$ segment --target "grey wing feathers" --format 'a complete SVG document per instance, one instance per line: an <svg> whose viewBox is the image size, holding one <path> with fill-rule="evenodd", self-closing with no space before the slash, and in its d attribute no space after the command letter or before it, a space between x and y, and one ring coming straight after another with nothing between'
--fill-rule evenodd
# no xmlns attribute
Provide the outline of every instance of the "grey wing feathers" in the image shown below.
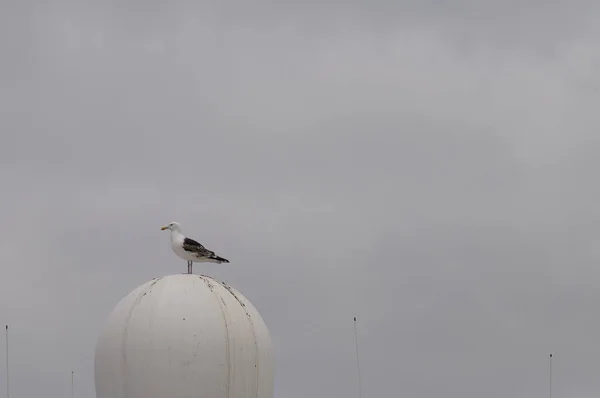
<svg viewBox="0 0 600 398"><path fill-rule="evenodd" d="M201 257L206 257L210 258L215 256L215 253L207 249L200 243L194 240L189 238L185 238L183 244L183 250L194 253Z"/></svg>

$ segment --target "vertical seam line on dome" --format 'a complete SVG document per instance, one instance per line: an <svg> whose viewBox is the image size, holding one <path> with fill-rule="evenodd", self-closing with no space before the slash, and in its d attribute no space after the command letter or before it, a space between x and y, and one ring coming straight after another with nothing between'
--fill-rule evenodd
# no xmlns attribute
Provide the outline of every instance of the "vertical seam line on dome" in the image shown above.
<svg viewBox="0 0 600 398"><path fill-rule="evenodd" d="M209 289L212 292L220 306L225 328L225 343L227 363L227 370L226 393L226 398L230 398L230 394L231 374L231 369L232 363L229 344L229 336L228 323L226 318L225 311L222 300L218 295L213 289L212 283L203 276L201 274L198 278L202 279Z"/></svg>
<svg viewBox="0 0 600 398"><path fill-rule="evenodd" d="M255 355L255 366L256 370L255 375L256 375L255 386L255 392L254 397L258 398L259 386L259 357L258 344L254 324L252 318L250 314L246 308L246 304L234 293L233 288L225 283L226 282L221 282L222 286L237 300L244 310L247 316L254 339Z"/></svg>
<svg viewBox="0 0 600 398"><path fill-rule="evenodd" d="M130 308L122 335L122 344L121 351L123 367L122 371L125 382L123 394L127 397L128 387L127 382L128 368L127 357L126 352L128 344L128 338L129 324L132 317L137 307L143 298L162 277L158 277L145 288L142 295L141 290L140 293Z"/></svg>

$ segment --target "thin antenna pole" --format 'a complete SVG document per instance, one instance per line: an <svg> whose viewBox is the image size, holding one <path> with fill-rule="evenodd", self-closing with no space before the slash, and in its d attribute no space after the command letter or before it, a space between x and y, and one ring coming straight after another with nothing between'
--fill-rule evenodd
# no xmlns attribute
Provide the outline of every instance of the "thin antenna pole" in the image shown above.
<svg viewBox="0 0 600 398"><path fill-rule="evenodd" d="M9 328L8 324L5 326L6 346L6 397L8 398L10 397L9 378L9 350L8 329Z"/></svg>
<svg viewBox="0 0 600 398"><path fill-rule="evenodd" d="M357 324L357 319L358 318L354 317L354 332L355 342L356 352L357 368L358 384L358 388L359 398L363 397L362 396L361 385L361 375L360 368L359 353L358 346L357 331L357 327L356 322Z"/></svg>
<svg viewBox="0 0 600 398"><path fill-rule="evenodd" d="M71 398L74 398L74 371L72 371L71 384Z"/></svg>
<svg viewBox="0 0 600 398"><path fill-rule="evenodd" d="M553 355L551 352L549 355L549 398L552 398L552 363Z"/></svg>

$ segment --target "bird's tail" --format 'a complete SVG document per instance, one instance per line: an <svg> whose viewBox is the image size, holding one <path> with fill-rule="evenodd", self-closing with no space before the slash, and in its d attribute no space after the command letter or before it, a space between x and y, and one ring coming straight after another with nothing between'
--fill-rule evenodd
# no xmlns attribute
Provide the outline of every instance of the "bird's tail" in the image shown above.
<svg viewBox="0 0 600 398"><path fill-rule="evenodd" d="M221 263L229 263L229 260L226 259L222 257L214 255L213 259Z"/></svg>

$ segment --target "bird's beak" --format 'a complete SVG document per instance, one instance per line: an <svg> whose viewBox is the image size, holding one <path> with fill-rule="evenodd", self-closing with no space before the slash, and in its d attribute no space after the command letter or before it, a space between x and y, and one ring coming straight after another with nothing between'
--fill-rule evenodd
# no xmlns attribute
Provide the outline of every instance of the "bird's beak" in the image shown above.
<svg viewBox="0 0 600 398"><path fill-rule="evenodd" d="M162 228L161 226L161 230L165 230L169 228L167 226L163 226Z"/></svg>

